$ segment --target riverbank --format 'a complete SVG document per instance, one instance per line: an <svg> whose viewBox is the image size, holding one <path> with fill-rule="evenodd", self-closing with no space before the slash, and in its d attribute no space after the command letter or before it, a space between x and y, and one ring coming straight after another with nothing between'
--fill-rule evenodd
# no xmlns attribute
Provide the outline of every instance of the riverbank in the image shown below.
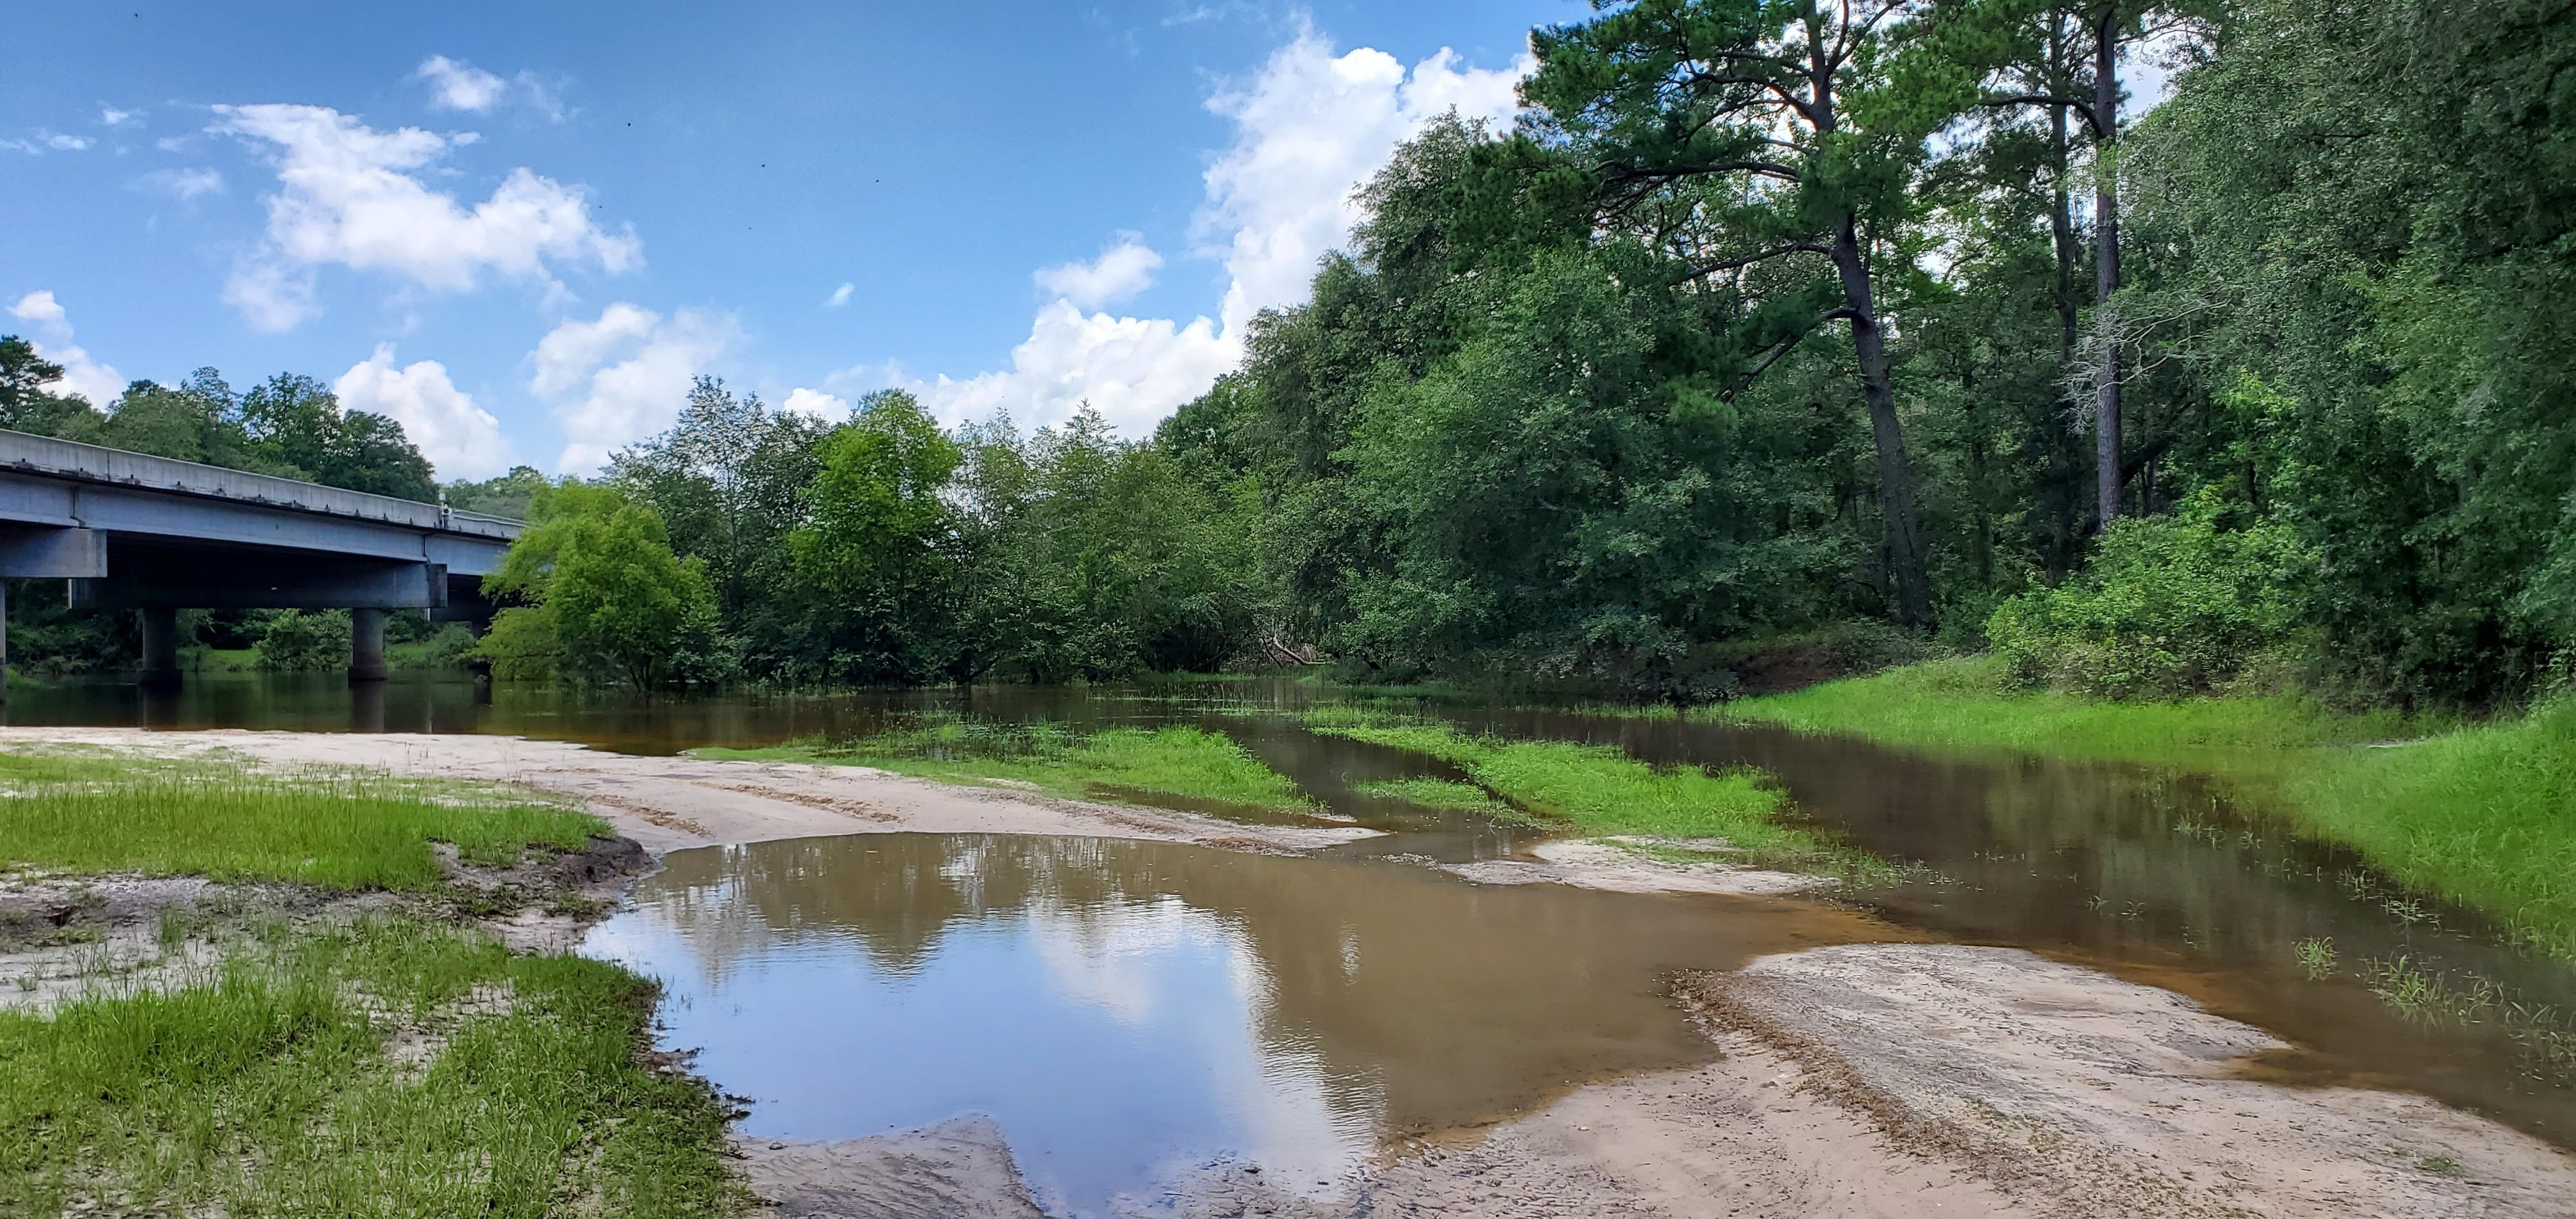
<svg viewBox="0 0 2576 1219"><path fill-rule="evenodd" d="M1893 870L1878 860L1832 846L1782 820L1787 797L1756 772L1650 767L1614 749L1565 742L1511 741L1466 736L1444 725L1352 707L1308 712L1303 724L1314 733L1400 750L1456 768L1472 782L1424 776L1364 784L1357 791L1436 812L1461 810L1557 835L1509 858L1443 862L1440 867L1481 883L1557 883L1627 892L1788 893ZM1009 725L936 718L848 741L801 741L757 749L691 749L693 759L866 769L953 784L1082 800L1144 800L1268 823L1330 824L1340 819L1234 741L1198 727L1112 728L1081 734L1053 724Z"/></svg>
<svg viewBox="0 0 2576 1219"><path fill-rule="evenodd" d="M2241 804L2283 817L2306 833L2350 846L2402 884L2484 911L2536 951L2576 962L2576 699L2562 699L2517 719L2482 725L2414 722L2389 712L2348 715L2289 698L2211 698L2162 703L2115 703L2054 693L2009 691L1996 661L1980 658L1933 662L1785 694L1743 700L1700 714L1864 738L1878 744L1929 751L2012 752L2134 763L2210 774L2228 782Z"/></svg>
<svg viewBox="0 0 2576 1219"><path fill-rule="evenodd" d="M1763 958L1740 972L1685 978L1677 994L1726 1054L1715 1064L1581 1085L1524 1117L1396 1145L1348 1179L1290 1183L1233 1160L1186 1173L1129 1215L1597 1215L2560 1214L2576 1191L2576 1160L2528 1136L2416 1096L2345 1088L2286 1088L2237 1076L2285 1046L2177 996L2010 949L1859 943ZM1368 833L1347 827L1250 825L1166 810L1100 805L1026 790L954 787L856 767L616 755L518 738L3 729L0 745L114 758L125 769L250 764L288 775L314 765L368 768L375 797L447 795L407 812L434 867L378 842L371 881L347 889L259 875L318 864L319 855L239 851L240 834L200 833L206 858L161 858L151 871L240 869L231 880L12 876L7 885L81 942L44 947L65 962L115 946L133 1011L182 1012L158 996L201 993L270 1020L318 1010L328 1055L291 1038L241 1041L258 1053L170 1058L194 1071L209 1062L327 1118L374 1113L421 1121L426 1086L480 1063L479 1085L508 1095L445 1094L441 1104L483 1104L546 1135L534 1142L466 1123L441 1136L512 1148L511 1171L587 1173L583 1206L618 1213L720 1212L733 1175L708 1178L583 1140L587 1120L548 1122L549 1105L624 1105L667 1115L637 1128L685 1168L722 1141L721 1109L646 1053L641 991L613 966L556 956L638 863L584 864L580 884L538 884L565 833L593 827L564 797L654 849L892 829L1147 838L1284 854ZM846 1144L740 1143L738 1170L778 1216L883 1212L931 1199L959 1214L1033 1215L1033 1204L992 1124L965 1122ZM589 1056L577 1089L523 1057L544 1047L482 1034L496 1022L541 1025ZM397 1213L370 1197L448 1200L333 1166L332 1213ZM200 1112L166 1088L117 1094L96 1112ZM430 825L468 789L501 817ZM33 987L30 1010L85 1011L66 985ZM96 820L127 804L67 790ZM477 843L450 861L427 844L442 834ZM77 788L100 774L74 767L37 776ZM164 914L183 891L201 914ZM100 893L95 916L70 891Z"/></svg>
<svg viewBox="0 0 2576 1219"><path fill-rule="evenodd" d="M401 780L365 771L272 770L229 758L17 745L0 760L0 1058L0 1213L546 1214L572 1206L646 1217L729 1214L749 1200L724 1159L727 1102L651 1050L652 983L615 966L568 955L584 924L611 905L646 856L580 809L485 785Z"/></svg>

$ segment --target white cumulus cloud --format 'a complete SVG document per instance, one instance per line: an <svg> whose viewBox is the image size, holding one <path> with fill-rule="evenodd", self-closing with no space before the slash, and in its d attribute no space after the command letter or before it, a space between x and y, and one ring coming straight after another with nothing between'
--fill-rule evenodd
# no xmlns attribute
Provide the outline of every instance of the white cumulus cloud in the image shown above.
<svg viewBox="0 0 2576 1219"><path fill-rule="evenodd" d="M100 115L100 124L112 128L121 127L139 121L140 111L122 109L112 106L102 105Z"/></svg>
<svg viewBox="0 0 2576 1219"><path fill-rule="evenodd" d="M1095 260L1044 268L1034 273L1034 281L1044 290L1079 307L1093 309L1131 298L1152 285L1155 273L1164 263L1163 257L1145 244L1139 234L1127 233Z"/></svg>
<svg viewBox="0 0 2576 1219"><path fill-rule="evenodd" d="M1445 48L1407 71L1393 56L1364 47L1337 56L1324 38L1308 32L1277 53L1249 86L1215 96L1208 107L1238 125L1235 143L1206 171L1207 201L1197 220L1202 231L1217 236L1232 280L1220 314L1226 332L1233 335L1261 309L1302 302L1323 254L1342 245L1364 212L1354 193L1389 160L1396 146L1453 108L1464 118L1507 119L1517 108L1516 83L1535 66L1529 61L1494 70L1462 68L1455 53Z"/></svg>
<svg viewBox="0 0 2576 1219"><path fill-rule="evenodd" d="M112 404L125 389L128 381L113 367L97 361L73 341L73 333L66 312L49 289L24 294L11 309L12 315L29 325L35 336L29 340L39 357L63 367L63 377L40 387L48 393L77 395L102 408Z"/></svg>
<svg viewBox="0 0 2576 1219"><path fill-rule="evenodd" d="M839 308L845 306L852 297L856 286L852 283L844 282L835 289L823 302L824 308Z"/></svg>
<svg viewBox="0 0 2576 1219"><path fill-rule="evenodd" d="M433 107L472 113L488 113L513 96L553 122L562 122L569 114L555 92L533 72L523 71L509 80L465 62L434 54L415 70L414 79L428 83Z"/></svg>
<svg viewBox="0 0 2576 1219"><path fill-rule="evenodd" d="M741 329L730 315L683 308L666 317L625 301L609 305L595 321L566 320L542 339L532 357L531 390L553 404L553 414L568 443L556 463L558 473L587 474L604 466L614 451L667 429L673 423L695 378L742 343Z"/></svg>
<svg viewBox="0 0 2576 1219"><path fill-rule="evenodd" d="M413 174L474 137L469 133L446 136L411 127L382 133L330 108L302 105L215 106L219 121L208 129L272 148L281 189L269 199L265 241L238 264L224 295L257 330L287 331L313 313L314 272L326 264L386 272L433 291L470 291L487 272L561 289L551 264L584 262L617 274L641 263L641 243L629 232L610 233L591 220L585 191L518 167L486 199L468 209L452 196L432 190Z"/></svg>
<svg viewBox="0 0 2576 1219"><path fill-rule="evenodd" d="M942 375L931 382L906 382L944 422L954 425L1006 410L1016 419L1040 425L1061 422L1086 401L1129 436L1148 431L1172 410L1198 396L1239 358L1239 343L1217 333L1213 322L1202 316L1184 326L1169 319L1143 319L1086 312L1061 299L1039 312L1030 338L1013 350L1011 368L956 381Z"/></svg>
<svg viewBox="0 0 2576 1219"><path fill-rule="evenodd" d="M415 73L415 78L427 82L431 90L433 104L443 108L479 113L489 110L499 103L508 88L507 82L497 75L443 55L433 55L421 64Z"/></svg>
<svg viewBox="0 0 2576 1219"><path fill-rule="evenodd" d="M506 471L510 465L510 450L496 418L476 405L470 396L455 387L441 362L424 360L397 369L393 345L380 344L369 359L353 366L336 381L334 391L345 408L376 413L395 419L443 478L488 478Z"/></svg>
<svg viewBox="0 0 2576 1219"><path fill-rule="evenodd" d="M1337 55L1329 41L1308 31L1278 51L1253 78L1210 99L1209 109L1234 122L1234 140L1205 173L1206 197L1195 224L1211 255L1223 259L1231 281L1214 320L1143 319L1086 311L1144 289L1162 260L1138 238L1124 238L1099 260L1040 270L1037 281L1059 298L1042 309L1006 368L963 379L912 380L894 372L885 379L916 391L943 420L953 423L1003 410L1038 426L1059 422L1086 400L1131 436L1139 434L1205 390L1240 359L1246 325L1262 309L1300 304L1323 255L1345 244L1363 211L1353 196L1424 124L1455 109L1462 117L1506 121L1517 109L1516 84L1534 66L1527 57L1504 69L1469 68L1446 48L1408 69L1392 56L1366 47Z"/></svg>
<svg viewBox="0 0 2576 1219"><path fill-rule="evenodd" d="M851 412L851 406L846 400L824 391L800 387L791 390L779 408L782 412L806 415L829 422L837 423L847 418Z"/></svg>

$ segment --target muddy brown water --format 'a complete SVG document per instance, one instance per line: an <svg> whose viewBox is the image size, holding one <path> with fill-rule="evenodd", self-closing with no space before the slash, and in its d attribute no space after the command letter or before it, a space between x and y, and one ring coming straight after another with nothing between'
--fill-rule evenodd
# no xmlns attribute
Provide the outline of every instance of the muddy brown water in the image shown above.
<svg viewBox="0 0 2576 1219"><path fill-rule="evenodd" d="M2576 1140L2576 969L2515 950L2488 919L2389 883L2348 852L2303 838L2242 796L2203 778L2142 768L2000 755L1928 755L1763 728L1422 703L1470 730L1613 745L1656 764L1756 765L1780 779L1803 815L1858 847L1919 868L1902 882L1849 895L1862 909L1916 935L2027 948L2190 994L2218 1012L2268 1029L2300 1048L2248 1070L2287 1082L2408 1088L2496 1117L2566 1147ZM1369 780L1451 772L1426 759L1304 732L1294 713L1335 696L1320 687L1289 681L642 700L450 681L397 681L360 698L335 676L202 677L174 698L107 682L13 685L7 714L12 723L523 733L638 753L855 735L922 711L1086 727L1193 723L1227 733L1337 811L1388 833L1300 860L1250 862L1223 884L1248 883L1262 869L1375 878L1370 884L1452 883L1371 860L1389 854L1458 861L1509 854L1527 845L1529 830L1364 796L1353 789ZM1634 934L1727 937L1764 902L1728 907L1642 898ZM2392 1004L2408 980L2436 983L2427 1003ZM2333 967L2312 971L2300 945L2333 945ZM872 874L895 861L857 855L837 865ZM1545 954L1597 951L1573 941L1550 941ZM1531 984L1553 976L1527 952Z"/></svg>
<svg viewBox="0 0 2576 1219"><path fill-rule="evenodd" d="M586 947L664 978L669 1042L702 1048L697 1067L751 1104L742 1129L753 1138L836 1140L909 1129L971 1111L994 1116L1033 1187L1056 1213L1100 1213L1120 1194L1149 1202L1156 1182L1194 1165L1239 1158L1292 1185L1337 1181L1393 1138L1478 1127L1529 1108L1586 1079L1709 1060L1714 1045L1682 1022L1664 991L1673 969L1730 969L1764 953L1907 936L1861 913L1817 903L1599 893L1552 886L1477 886L1429 869L1378 860L1278 858L1174 844L1073 838L897 834L810 839L674 852Z"/></svg>

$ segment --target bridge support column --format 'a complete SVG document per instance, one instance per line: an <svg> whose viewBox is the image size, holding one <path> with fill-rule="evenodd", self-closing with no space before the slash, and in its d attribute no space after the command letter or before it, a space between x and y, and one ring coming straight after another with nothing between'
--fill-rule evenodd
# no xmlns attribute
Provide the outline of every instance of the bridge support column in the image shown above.
<svg viewBox="0 0 2576 1219"><path fill-rule="evenodd" d="M355 608L350 610L352 631L352 653L347 678L352 684L384 681L389 674L384 652L386 610L379 608Z"/></svg>
<svg viewBox="0 0 2576 1219"><path fill-rule="evenodd" d="M141 610L142 662L139 682L146 688L163 690L176 689L181 683L178 655L177 609L170 607L146 607Z"/></svg>

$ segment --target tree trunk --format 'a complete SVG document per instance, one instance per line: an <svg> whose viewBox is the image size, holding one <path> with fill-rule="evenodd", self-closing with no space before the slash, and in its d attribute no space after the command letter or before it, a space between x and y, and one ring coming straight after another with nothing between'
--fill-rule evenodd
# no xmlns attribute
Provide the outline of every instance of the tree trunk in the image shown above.
<svg viewBox="0 0 2576 1219"><path fill-rule="evenodd" d="M2055 157L2055 177L2051 223L2056 275L2055 303L2060 317L2061 367L2071 366L2078 345L2080 328L2080 310L2076 294L2075 269L2081 253L2073 228L2070 193L2067 181L2071 168L2071 146L2066 127L2066 112L2063 106L2052 109L2052 147Z"/></svg>
<svg viewBox="0 0 2576 1219"><path fill-rule="evenodd" d="M2122 487L2121 466L2122 447L2118 349L2112 312L2112 297L2120 285L2115 162L2118 100L2116 3L2105 3L2095 30L2095 144L2096 382L2097 495L2099 520L2105 529L2119 514Z"/></svg>
<svg viewBox="0 0 2576 1219"><path fill-rule="evenodd" d="M1929 628L1934 622L1927 561L1891 382L1890 365L1876 318L1867 265L1859 244L1854 218L1847 213L1839 222L1834 237L1833 256L1845 293L1858 368L1872 425L1886 539L1899 619L1909 626Z"/></svg>

